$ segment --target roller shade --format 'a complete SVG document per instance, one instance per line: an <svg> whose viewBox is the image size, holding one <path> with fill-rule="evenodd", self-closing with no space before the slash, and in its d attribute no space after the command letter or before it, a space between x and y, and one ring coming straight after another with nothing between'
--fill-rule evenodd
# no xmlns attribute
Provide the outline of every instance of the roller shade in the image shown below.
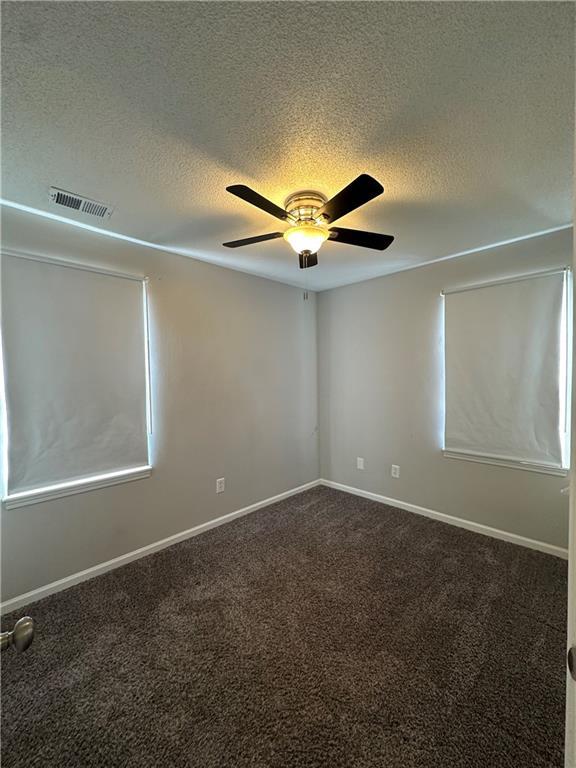
<svg viewBox="0 0 576 768"><path fill-rule="evenodd" d="M145 326L145 284L142 280L60 263L2 254L2 329L7 425L7 476L4 480L7 496L148 465L147 395L147 352Z"/></svg>
<svg viewBox="0 0 576 768"><path fill-rule="evenodd" d="M488 458L516 464L547 468L562 468L564 456L567 335L566 330L566 271L560 271L445 293L445 452Z"/></svg>

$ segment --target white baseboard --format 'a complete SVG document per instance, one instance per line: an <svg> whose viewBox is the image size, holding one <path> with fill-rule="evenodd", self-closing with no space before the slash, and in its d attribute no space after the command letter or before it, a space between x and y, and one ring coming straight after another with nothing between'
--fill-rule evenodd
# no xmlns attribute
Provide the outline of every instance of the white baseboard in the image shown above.
<svg viewBox="0 0 576 768"><path fill-rule="evenodd" d="M320 479L319 484L365 498L420 515L445 523L498 539L519 545L568 560L568 550L560 547L474 522L466 520L409 503L325 479Z"/></svg>
<svg viewBox="0 0 576 768"><path fill-rule="evenodd" d="M124 565L216 527L248 514L261 508L282 500L319 485L320 481L316 480L250 505L148 545L66 577L10 599L0 604L0 614L4 614L22 607L99 575Z"/></svg>

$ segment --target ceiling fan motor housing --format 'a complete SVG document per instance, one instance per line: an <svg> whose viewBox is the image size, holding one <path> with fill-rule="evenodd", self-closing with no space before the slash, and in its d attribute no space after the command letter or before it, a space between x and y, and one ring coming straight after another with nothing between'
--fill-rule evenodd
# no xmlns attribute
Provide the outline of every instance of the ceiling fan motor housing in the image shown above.
<svg viewBox="0 0 576 768"><path fill-rule="evenodd" d="M284 208L295 219L297 223L304 222L313 222L319 224L325 223L324 216L316 217L315 214L327 201L326 196L316 191L308 190L304 190L290 195L285 201Z"/></svg>

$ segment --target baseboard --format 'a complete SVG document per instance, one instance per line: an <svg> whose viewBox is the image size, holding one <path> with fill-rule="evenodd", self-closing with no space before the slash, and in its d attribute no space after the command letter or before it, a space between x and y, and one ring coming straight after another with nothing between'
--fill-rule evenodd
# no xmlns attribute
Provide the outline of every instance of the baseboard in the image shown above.
<svg viewBox="0 0 576 768"><path fill-rule="evenodd" d="M407 511L415 513L429 518L498 539L512 543L565 559L568 559L568 550L560 547L474 522L466 520L406 502L325 479L320 479L319 484L378 502Z"/></svg>
<svg viewBox="0 0 576 768"><path fill-rule="evenodd" d="M0 614L4 614L28 605L39 600L141 558L238 518L264 507L319 485L321 480L316 480L268 498L168 537L61 579L36 589L10 599L0 604Z"/></svg>

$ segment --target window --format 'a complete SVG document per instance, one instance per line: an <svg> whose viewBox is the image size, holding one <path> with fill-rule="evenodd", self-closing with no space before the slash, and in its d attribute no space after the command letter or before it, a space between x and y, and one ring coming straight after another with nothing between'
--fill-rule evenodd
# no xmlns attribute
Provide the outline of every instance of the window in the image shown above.
<svg viewBox="0 0 576 768"><path fill-rule="evenodd" d="M12 254L2 254L2 340L4 385L3 442L3 495L8 508L147 476L150 472L148 445L149 429L149 393L146 282L143 278L117 274L79 265Z"/></svg>
<svg viewBox="0 0 576 768"><path fill-rule="evenodd" d="M448 456L564 475L569 462L569 313L569 270L559 270L444 292L445 328L445 424L444 453Z"/></svg>

